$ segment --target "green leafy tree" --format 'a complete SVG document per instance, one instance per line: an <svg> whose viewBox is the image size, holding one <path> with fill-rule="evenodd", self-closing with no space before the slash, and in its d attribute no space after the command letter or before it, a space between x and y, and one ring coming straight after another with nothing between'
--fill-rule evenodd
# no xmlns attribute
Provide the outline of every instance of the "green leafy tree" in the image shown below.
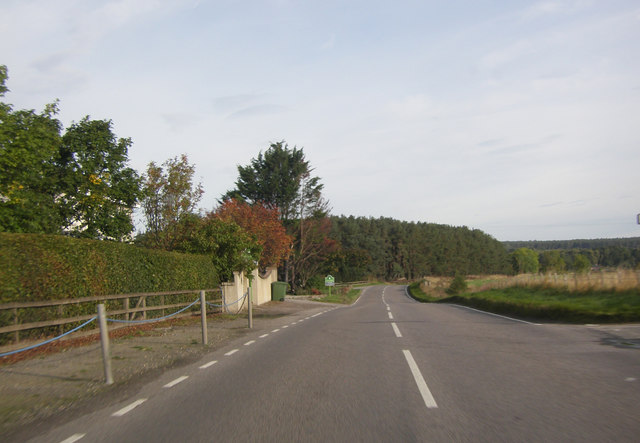
<svg viewBox="0 0 640 443"><path fill-rule="evenodd" d="M306 159L302 148L291 148L283 141L271 144L264 154L260 152L256 158L251 160L251 164L244 166L238 166L238 178L236 182L236 189L227 192L221 199L237 198L252 204L259 202L270 208L278 208L281 218L285 224L298 217L302 208L307 213L311 211L316 213L326 210L326 202L323 207L321 192L323 188L319 178L311 176L312 169Z"/></svg>
<svg viewBox="0 0 640 443"><path fill-rule="evenodd" d="M187 252L210 255L215 269L221 281L232 281L234 271L251 272L256 268L262 251L262 247L254 236L250 235L234 222L230 220L224 220L211 214L204 218L199 218L197 225L188 238L182 244L182 249Z"/></svg>
<svg viewBox="0 0 640 443"><path fill-rule="evenodd" d="M576 273L586 273L590 270L591 266L591 263L587 257L581 254L579 254L574 257L573 266L574 269Z"/></svg>
<svg viewBox="0 0 640 443"><path fill-rule="evenodd" d="M305 282L310 278L309 272L318 269L317 257L327 257L333 250L333 245L329 245L323 238L318 237L316 233L323 224L319 221L328 215L328 203L322 196L323 187L318 177L312 176L312 169L306 159L302 148L290 147L283 141L272 144L264 153L262 152L246 166L238 166L238 178L236 182L236 189L229 191L222 196L222 200L236 199L245 201L251 205L262 204L268 208L277 209L287 232L294 240L294 250L289 260L285 261L284 278L294 288L301 282Z"/></svg>
<svg viewBox="0 0 640 443"><path fill-rule="evenodd" d="M57 102L50 104L39 114L32 110L22 110L14 111L11 105L0 102L0 231L14 232L53 233L60 232L62 222L56 201L58 186L54 162L60 146L62 124L55 117L58 111ZM0 67L0 98L8 91L6 84L8 77L6 65Z"/></svg>
<svg viewBox="0 0 640 443"><path fill-rule="evenodd" d="M538 254L534 251L530 249L526 248L520 248L514 251L512 255L514 270L517 273L537 273L539 269L539 263Z"/></svg>
<svg viewBox="0 0 640 443"><path fill-rule="evenodd" d="M462 274L456 274L449 287L447 288L446 293L450 295L456 295L466 291L468 287L465 278Z"/></svg>
<svg viewBox="0 0 640 443"><path fill-rule="evenodd" d="M58 198L64 221L64 230L75 236L102 239L122 240L133 232L132 212L141 195L140 178L135 170L127 166L128 160L128 149L132 143L129 138L117 138L112 131L112 122L108 120L90 120L88 116L77 123L73 123L63 135L58 162L61 192Z"/></svg>
<svg viewBox="0 0 640 443"><path fill-rule="evenodd" d="M566 269L566 263L562 256L561 252L556 250L552 250L550 251L545 251L541 252L539 256L540 266L540 270L545 273L549 272L560 273L564 272Z"/></svg>
<svg viewBox="0 0 640 443"><path fill-rule="evenodd" d="M43 112L39 114L32 110L13 110L10 104L0 103L0 231L46 233L65 233L88 238L123 240L133 229L131 215L140 193L139 179L136 172L126 166L128 148L131 144L130 139L117 139L111 130L111 121L91 121L88 117L71 125L62 136L62 125L55 117L58 111L58 101L46 106ZM6 93L7 68L0 65L0 97Z"/></svg>
<svg viewBox="0 0 640 443"><path fill-rule="evenodd" d="M201 184L194 184L193 177L196 166L189 164L187 155L183 155L167 160L160 167L153 162L148 165L147 171L143 178L143 191L142 206L145 218L147 231L144 240L147 245L169 250L176 249L184 238L190 235L192 217L204 191Z"/></svg>

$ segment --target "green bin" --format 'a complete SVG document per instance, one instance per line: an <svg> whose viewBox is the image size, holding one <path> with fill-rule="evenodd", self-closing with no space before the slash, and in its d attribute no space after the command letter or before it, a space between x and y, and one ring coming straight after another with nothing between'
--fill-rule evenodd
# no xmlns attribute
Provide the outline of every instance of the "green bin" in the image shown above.
<svg viewBox="0 0 640 443"><path fill-rule="evenodd" d="M277 281L271 283L271 300L278 301L284 301L288 285L286 282L281 282Z"/></svg>

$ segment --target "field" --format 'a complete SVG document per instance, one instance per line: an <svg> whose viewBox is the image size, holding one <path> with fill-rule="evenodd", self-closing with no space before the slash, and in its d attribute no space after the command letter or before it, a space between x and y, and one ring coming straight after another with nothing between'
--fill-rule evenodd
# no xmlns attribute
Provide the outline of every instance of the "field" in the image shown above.
<svg viewBox="0 0 640 443"><path fill-rule="evenodd" d="M520 276L511 277L501 276L473 277L467 280L468 291L457 295L449 296L445 291L451 279L437 279L427 278L424 282L411 284L410 291L413 297L423 302L457 303L501 314L542 321L584 323L640 322L640 288L637 271L617 271L608 273L597 273L584 275Z"/></svg>

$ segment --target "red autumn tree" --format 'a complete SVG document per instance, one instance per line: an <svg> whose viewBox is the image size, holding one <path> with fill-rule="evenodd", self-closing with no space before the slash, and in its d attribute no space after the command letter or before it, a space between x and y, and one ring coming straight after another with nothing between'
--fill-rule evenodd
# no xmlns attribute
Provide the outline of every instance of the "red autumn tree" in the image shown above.
<svg viewBox="0 0 640 443"><path fill-rule="evenodd" d="M270 209L259 203L252 205L234 199L230 199L223 202L221 206L214 212L215 216L223 220L230 220L234 222L255 238L259 245L263 247L259 262L261 269L270 266L278 266L283 260L287 258L291 250L292 238L288 235L280 219L278 209Z"/></svg>

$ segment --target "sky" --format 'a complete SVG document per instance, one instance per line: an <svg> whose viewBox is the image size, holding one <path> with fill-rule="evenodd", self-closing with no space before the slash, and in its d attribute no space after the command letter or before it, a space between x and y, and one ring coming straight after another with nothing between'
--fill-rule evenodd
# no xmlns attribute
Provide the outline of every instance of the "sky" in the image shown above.
<svg viewBox="0 0 640 443"><path fill-rule="evenodd" d="M131 138L130 165L142 174L151 160L159 164L184 153L196 167L195 178L206 190L200 205L203 210L212 210L222 194L235 187L238 165L246 165L272 143L284 140L290 147L302 147L315 175L320 177L333 214L436 223L480 229L499 240L551 240L640 236L636 215L640 212L640 3L636 0L467 1L199 0L0 0L0 62L9 68L8 92L3 100L18 109L40 109L59 98L59 117L66 127L88 115L94 119L111 119L116 136Z"/></svg>

